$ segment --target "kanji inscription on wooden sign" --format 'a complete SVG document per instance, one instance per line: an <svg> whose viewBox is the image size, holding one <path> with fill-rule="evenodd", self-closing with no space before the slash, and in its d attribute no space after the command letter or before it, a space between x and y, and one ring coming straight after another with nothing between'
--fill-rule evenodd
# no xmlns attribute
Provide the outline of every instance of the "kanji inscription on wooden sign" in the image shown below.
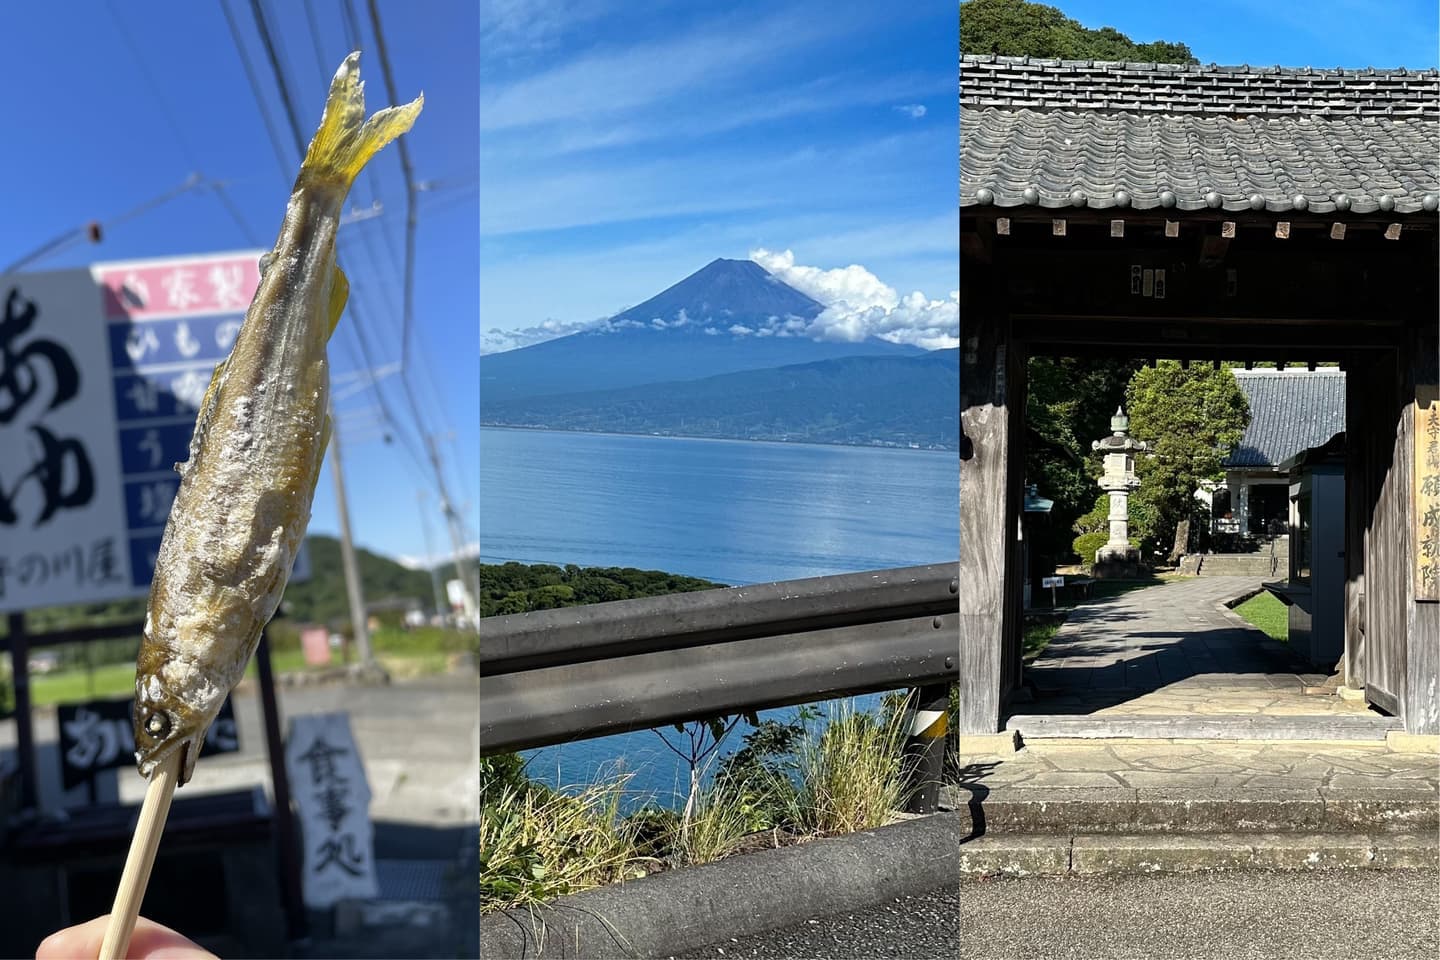
<svg viewBox="0 0 1440 960"><path fill-rule="evenodd" d="M1418 393L1415 423L1415 458L1414 541L1416 545L1415 595L1417 600L1440 601L1440 391L1432 386L1428 391L1422 388Z"/></svg>

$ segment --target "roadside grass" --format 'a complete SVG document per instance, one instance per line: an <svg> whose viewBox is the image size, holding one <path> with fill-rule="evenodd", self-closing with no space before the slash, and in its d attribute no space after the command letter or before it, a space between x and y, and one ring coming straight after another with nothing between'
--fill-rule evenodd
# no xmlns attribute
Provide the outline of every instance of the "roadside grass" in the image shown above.
<svg viewBox="0 0 1440 960"><path fill-rule="evenodd" d="M633 774L601 769L590 783L557 791L527 778L523 760L513 754L481 759L480 889L482 913L533 906L564 895L676 867L710 863L755 847L872 829L893 822L909 797L902 752L906 729L905 696L895 695L877 712L858 711L851 700L832 705L824 723L807 723L797 742L768 761L724 770L701 789L687 825L678 811L649 805L622 818L620 801ZM958 715L957 690L952 690L951 717Z"/></svg>
<svg viewBox="0 0 1440 960"><path fill-rule="evenodd" d="M791 828L802 834L819 835L841 834L876 828L892 822L908 797L902 758L905 712L897 704L881 714L855 711L852 701L843 701L831 709L828 721L819 733L810 725L796 751L797 788L791 799L786 818Z"/></svg>
<svg viewBox="0 0 1440 960"><path fill-rule="evenodd" d="M572 795L533 783L500 782L487 795L483 789L479 836L481 912L536 905L557 897L644 875L657 863L639 854L636 827L619 817L620 802L631 774L601 774L596 781Z"/></svg>
<svg viewBox="0 0 1440 960"><path fill-rule="evenodd" d="M1284 603L1268 591L1263 591L1233 608L1234 612L1275 640L1288 643L1288 610Z"/></svg>

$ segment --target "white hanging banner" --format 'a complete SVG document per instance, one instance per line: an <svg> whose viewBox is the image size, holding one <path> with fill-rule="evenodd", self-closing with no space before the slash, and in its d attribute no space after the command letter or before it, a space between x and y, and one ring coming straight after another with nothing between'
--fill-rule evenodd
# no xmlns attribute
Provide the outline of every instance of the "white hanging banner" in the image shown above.
<svg viewBox="0 0 1440 960"><path fill-rule="evenodd" d="M326 909L343 899L374 899L378 894L374 856L373 825L368 814L371 792L346 713L298 715L292 719L285 755L294 800L298 810L304 847L302 882L304 903L312 909Z"/></svg>

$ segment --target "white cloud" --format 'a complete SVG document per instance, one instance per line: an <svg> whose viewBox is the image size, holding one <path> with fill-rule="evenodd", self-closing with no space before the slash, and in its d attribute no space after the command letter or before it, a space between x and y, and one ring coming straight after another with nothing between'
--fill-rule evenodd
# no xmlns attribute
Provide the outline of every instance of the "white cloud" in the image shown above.
<svg viewBox="0 0 1440 960"><path fill-rule="evenodd" d="M555 319L546 319L540 323L526 328L511 330L491 329L482 333L480 343L480 355L504 352L548 341L605 325L605 319L582 321L563 321Z"/></svg>
<svg viewBox="0 0 1440 960"><path fill-rule="evenodd" d="M904 104L902 105L897 105L892 109L913 119L918 119L924 117L927 112L927 108L921 104Z"/></svg>
<svg viewBox="0 0 1440 960"><path fill-rule="evenodd" d="M932 300L918 290L903 297L864 267L856 264L830 270L796 264L792 251L774 252L756 248L749 257L784 282L818 301L826 308L804 328L804 334L816 339L855 342L871 337L933 349L958 347L959 306L958 291L952 291L948 299Z"/></svg>

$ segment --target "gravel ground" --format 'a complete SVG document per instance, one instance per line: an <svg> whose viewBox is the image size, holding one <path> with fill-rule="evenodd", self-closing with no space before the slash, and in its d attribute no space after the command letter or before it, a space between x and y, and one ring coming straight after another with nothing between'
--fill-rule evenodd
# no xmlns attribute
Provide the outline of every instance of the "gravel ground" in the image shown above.
<svg viewBox="0 0 1440 960"><path fill-rule="evenodd" d="M1245 872L1118 878L1043 878L970 883L862 912L808 920L805 924L742 940L726 940L689 955L693 958L760 958L796 960L983 957L987 960L1130 960L1307 960L1322 957L1373 957L1400 960L1440 957L1440 874L1435 871L1330 871L1310 873Z"/></svg>

